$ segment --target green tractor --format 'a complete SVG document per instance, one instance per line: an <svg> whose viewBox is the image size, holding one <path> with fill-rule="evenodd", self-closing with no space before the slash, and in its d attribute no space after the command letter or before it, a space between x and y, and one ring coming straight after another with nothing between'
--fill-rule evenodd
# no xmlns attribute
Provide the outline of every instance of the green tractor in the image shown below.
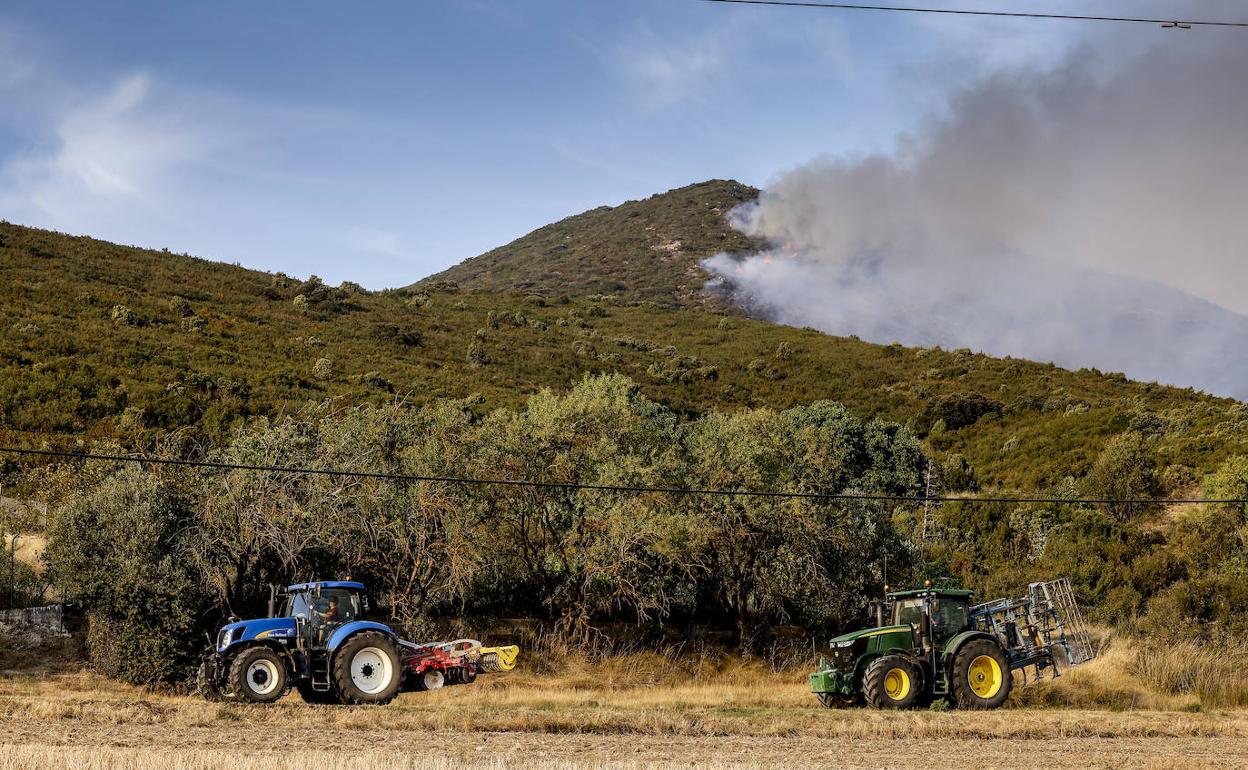
<svg viewBox="0 0 1248 770"><path fill-rule="evenodd" d="M810 689L825 707L834 708L864 703L876 709L901 709L924 705L941 697L962 708L996 709L1006 701L1013 685L1013 672L1035 670L1036 675L1086 661L1095 655L1068 581L1064 580L1031 584L1027 597L972 604L973 593L969 590L931 587L887 593L883 603L876 603L877 627L841 635L829 641L830 653L820 660L819 670L809 676Z"/></svg>

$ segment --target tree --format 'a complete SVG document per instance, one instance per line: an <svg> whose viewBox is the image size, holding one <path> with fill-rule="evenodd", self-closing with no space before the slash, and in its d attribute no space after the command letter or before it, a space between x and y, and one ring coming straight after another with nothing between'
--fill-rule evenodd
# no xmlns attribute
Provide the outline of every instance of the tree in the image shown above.
<svg viewBox="0 0 1248 770"><path fill-rule="evenodd" d="M1084 481L1085 492L1091 497L1113 501L1103 504L1107 511L1120 521L1128 521L1145 512L1155 510L1157 506L1133 501L1154 499L1164 494L1151 441L1139 433L1127 432L1110 438Z"/></svg>
<svg viewBox="0 0 1248 770"><path fill-rule="evenodd" d="M583 640L593 631L592 620L608 612L623 611L639 619L666 612L670 600L655 578L664 568L661 553L670 512L667 497L555 486L543 487L493 487L476 491L482 525L481 547L492 553L499 570L511 572L514 589L535 592L561 633ZM545 389L529 399L524 412L494 412L483 421L470 449L472 471L483 476L530 479L553 484L635 485L654 486L677 483L673 475L678 444L675 415L642 397L636 384L617 374L585 379L563 397Z"/></svg>
<svg viewBox="0 0 1248 770"><path fill-rule="evenodd" d="M201 579L227 614L245 615L264 607L268 583L284 583L299 575L328 572L339 567L335 555L325 547L325 525L334 509L350 503L345 493L355 481L340 477L233 469L225 473L210 470L202 477L192 556ZM331 424L335 418L331 404L326 403L276 422L260 417L239 430L229 445L211 458L233 464L307 468L326 467L321 447L323 425Z"/></svg>
<svg viewBox="0 0 1248 770"><path fill-rule="evenodd" d="M355 576L365 580L399 625L416 634L426 626L429 616L456 601L463 602L486 555L477 548L479 515L471 502L473 495L460 484L440 482L397 482L364 478L344 492L349 504L332 507L323 528L326 545ZM323 463L341 467L414 476L452 476L462 473L468 458L464 452L476 423L467 401L435 401L418 411L394 405L372 409L353 409L323 428Z"/></svg>
<svg viewBox="0 0 1248 770"><path fill-rule="evenodd" d="M900 568L907 550L892 524L890 509L877 503L824 499L714 495L691 499L686 510L688 537L703 580L720 608L731 617L740 643L749 645L761 623L796 620L819 628L844 624L860 613L868 595L882 580L883 561L890 556ZM768 489L809 494L836 494L855 490L890 494L913 491L919 482L922 459L916 440L898 426L876 421L864 423L835 403L820 402L778 413L767 410L707 415L687 428L686 441L689 486L750 490Z"/></svg>
<svg viewBox="0 0 1248 770"><path fill-rule="evenodd" d="M167 483L131 465L111 475L91 491L74 497L51 516L47 557L53 578L63 595L80 602L88 614L88 653L93 664L104 672L138 685L185 678L194 652L203 641L196 628L206 603L188 566L189 524L193 514L185 499Z"/></svg>

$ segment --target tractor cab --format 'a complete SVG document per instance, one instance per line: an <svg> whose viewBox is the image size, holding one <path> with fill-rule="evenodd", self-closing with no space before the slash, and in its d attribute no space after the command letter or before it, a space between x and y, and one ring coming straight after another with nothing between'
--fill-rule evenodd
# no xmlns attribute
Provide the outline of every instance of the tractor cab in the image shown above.
<svg viewBox="0 0 1248 770"><path fill-rule="evenodd" d="M970 613L972 592L964 589L937 589L927 587L920 589L886 593L886 602L893 626L909 625L914 630L917 646L939 647L958 634L971 629L972 625Z"/></svg>
<svg viewBox="0 0 1248 770"><path fill-rule="evenodd" d="M362 583L347 581L322 581L290 585L283 589L272 591L269 616L293 619L298 636L311 648L324 648L336 628L363 618L368 609L365 587Z"/></svg>

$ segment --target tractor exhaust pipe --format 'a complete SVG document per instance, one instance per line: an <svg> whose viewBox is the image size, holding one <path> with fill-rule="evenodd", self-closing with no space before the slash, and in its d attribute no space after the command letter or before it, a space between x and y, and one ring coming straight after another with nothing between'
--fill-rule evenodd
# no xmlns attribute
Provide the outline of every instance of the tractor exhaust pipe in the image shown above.
<svg viewBox="0 0 1248 770"><path fill-rule="evenodd" d="M272 618L276 616L276 596L277 588L276 584L270 583L269 584L270 593L268 603L268 617Z"/></svg>

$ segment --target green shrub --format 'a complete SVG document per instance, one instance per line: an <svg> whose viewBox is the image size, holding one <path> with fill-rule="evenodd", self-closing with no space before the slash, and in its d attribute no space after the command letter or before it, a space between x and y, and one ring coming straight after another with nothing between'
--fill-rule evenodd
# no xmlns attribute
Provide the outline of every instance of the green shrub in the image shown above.
<svg viewBox="0 0 1248 770"><path fill-rule="evenodd" d="M333 379L335 375L335 371L333 361L329 358L320 358L315 363L312 370L312 376L316 379L322 381L327 381Z"/></svg>
<svg viewBox="0 0 1248 770"><path fill-rule="evenodd" d="M466 361L473 367L482 367L491 364L491 359L486 350L485 346L482 342L479 335L468 347L466 353Z"/></svg>
<svg viewBox="0 0 1248 770"><path fill-rule="evenodd" d="M144 471L131 466L106 477L103 482L54 511L50 521L47 557L53 578L66 596L81 603L89 617L88 652L91 663L103 672L140 685L186 678L194 652L203 645L196 624L205 603L188 565L187 534L193 513L171 489Z"/></svg>
<svg viewBox="0 0 1248 770"><path fill-rule="evenodd" d="M957 430L974 424L986 415L993 414L1000 415L1005 407L999 402L976 392L965 392L944 395L928 406L925 417L931 424L943 419L947 430Z"/></svg>
<svg viewBox="0 0 1248 770"><path fill-rule="evenodd" d="M130 308L123 304L118 304L113 306L110 312L110 316L114 324L118 324L132 326L138 325L138 319L136 315Z"/></svg>

